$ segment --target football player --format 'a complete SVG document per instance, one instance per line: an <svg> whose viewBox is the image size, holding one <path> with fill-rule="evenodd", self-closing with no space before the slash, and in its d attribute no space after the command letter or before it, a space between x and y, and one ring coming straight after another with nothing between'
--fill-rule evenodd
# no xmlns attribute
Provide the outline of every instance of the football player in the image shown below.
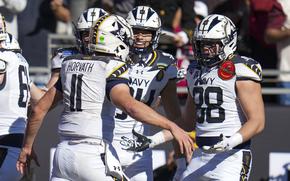
<svg viewBox="0 0 290 181"><path fill-rule="evenodd" d="M252 158L250 147L252 137L260 133L264 128L265 120L264 105L261 92L262 70L260 64L251 58L237 55L235 53L237 46L237 31L235 26L231 20L225 16L214 14L204 18L196 28L193 38L193 47L195 55L197 61L191 63L188 69L187 76L189 94L187 100L189 105L195 105L196 142L199 147L195 152L192 160L183 174L181 180L191 180L195 179L204 180L249 180L249 175L251 170ZM192 114L188 110L192 108L186 108L188 115Z"/></svg>
<svg viewBox="0 0 290 181"><path fill-rule="evenodd" d="M180 110L176 92L176 87L177 69L175 65L176 61L172 55L156 49L158 45L159 38L161 33L161 21L157 13L152 8L145 6L138 6L129 12L126 20L132 27L134 35L134 43L130 55L131 60L129 68L129 85L132 96L137 100L143 102L149 106L153 107L158 100L158 97L161 96L161 100L165 111L169 119L177 122L181 122L181 112ZM115 124L113 144L117 151L121 164L124 168L125 173L129 177L131 181L153 181L152 158L152 152L150 149L143 152L132 152L125 149L135 143L132 130L145 135L150 135L150 125L138 121L122 110L118 109L115 118ZM156 136L159 142L162 142L164 138L163 133Z"/></svg>
<svg viewBox="0 0 290 181"><path fill-rule="evenodd" d="M104 15L108 14L106 11L100 8L90 8L86 10L79 16L77 24L74 28L74 33L76 40L76 42L77 46L75 47L61 48L56 51L54 56L52 57L51 64L51 77L46 86L47 90L48 89L54 85L57 81L59 77L61 65L62 62L65 57L81 53L82 54L88 54L89 31L90 28L97 19Z"/></svg>
<svg viewBox="0 0 290 181"><path fill-rule="evenodd" d="M126 179L123 173L115 150L111 145L113 135L114 123L114 117L116 106L138 120L170 130L180 144L181 150L183 152L191 153L192 142L187 136L184 131L175 124L157 113L144 104L134 99L130 94L127 74L128 70L128 66L125 62L129 51L128 44L132 43L133 33L131 27L122 17L114 15L106 15L99 18L90 30L90 45L89 43L90 56L86 55L76 55L65 58L62 64L60 78L54 87L50 88L34 109L29 120L23 147L17 163L17 168L21 173L25 173L25 166L29 161L34 140L44 117L50 108L59 100L63 100L64 104L64 108L58 128L61 140L56 149L51 180L113 180L112 177L121 180Z"/></svg>
<svg viewBox="0 0 290 181"><path fill-rule="evenodd" d="M235 26L230 19L225 16L214 14L208 16L202 20L195 30L193 38L193 48L195 55L196 61L191 62L187 72L187 79L189 92L184 112L184 118L196 125L196 142L199 148L194 153L193 158L187 167L185 160L177 162L179 167L174 179L179 180L248 180L251 169L252 160L252 156L250 148L251 138L260 133L264 128L265 120L264 105L261 92L262 70L260 64L251 58L237 55L235 54L237 43L237 32ZM154 143L154 139L150 140L140 137L143 148L138 148L140 151L149 146L150 142Z"/></svg>
<svg viewBox="0 0 290 181"><path fill-rule="evenodd" d="M4 18L0 13L0 94L1 98L0 111L0 181L17 181L21 179L21 174L17 172L15 165L22 146L26 125L28 106L37 102L44 93L30 81L29 72L29 66L25 58L21 54L21 50L17 41L14 37L6 31Z"/></svg>

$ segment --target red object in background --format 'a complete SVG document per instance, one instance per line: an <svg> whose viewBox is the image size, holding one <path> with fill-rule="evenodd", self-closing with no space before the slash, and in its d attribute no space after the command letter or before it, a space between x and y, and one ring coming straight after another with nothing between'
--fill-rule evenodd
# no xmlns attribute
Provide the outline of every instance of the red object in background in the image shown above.
<svg viewBox="0 0 290 181"><path fill-rule="evenodd" d="M274 24L269 24L269 22L268 18L278 18L280 19L275 21L277 21L284 22L286 17L276 17L270 14L269 16L269 14L274 7L275 10L275 8L280 10L282 9L281 5L276 1L278 0L250 0L250 7L249 28L249 34L258 42L262 45L267 48L275 48L275 44L268 44L264 41L264 37L265 31L267 27L274 27L278 26Z"/></svg>
<svg viewBox="0 0 290 181"><path fill-rule="evenodd" d="M178 97L186 97L187 95L187 84L186 77L184 77L184 78L178 81L177 84L177 91ZM178 59L177 62L177 67L180 68L183 61L182 59Z"/></svg>
<svg viewBox="0 0 290 181"><path fill-rule="evenodd" d="M179 55L177 55L177 68L180 69L184 69L186 73L187 68L190 63L190 62L193 58L193 53L192 46L190 45L186 45L188 46L185 46L181 49L179 49ZM179 98L183 98L187 96L187 84L186 77L184 77L184 78L178 81L177 84L177 93Z"/></svg>

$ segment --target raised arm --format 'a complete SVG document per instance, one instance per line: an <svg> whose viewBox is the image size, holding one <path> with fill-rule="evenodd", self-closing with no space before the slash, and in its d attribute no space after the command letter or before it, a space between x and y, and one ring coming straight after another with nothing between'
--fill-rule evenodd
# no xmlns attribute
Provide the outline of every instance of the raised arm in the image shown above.
<svg viewBox="0 0 290 181"><path fill-rule="evenodd" d="M174 123L170 121L166 118L156 112L152 109L146 105L136 100L130 95L129 88L126 84L119 84L115 86L114 86L110 92L110 97L112 102L118 107L135 119L142 122L163 128L169 130L174 136L178 142L180 146L181 154L186 153L187 157L188 156L192 154L193 142L186 132L180 128Z"/></svg>
<svg viewBox="0 0 290 181"><path fill-rule="evenodd" d="M32 105L35 105L41 98L46 92L45 90L39 88L32 82L30 85L31 102Z"/></svg>

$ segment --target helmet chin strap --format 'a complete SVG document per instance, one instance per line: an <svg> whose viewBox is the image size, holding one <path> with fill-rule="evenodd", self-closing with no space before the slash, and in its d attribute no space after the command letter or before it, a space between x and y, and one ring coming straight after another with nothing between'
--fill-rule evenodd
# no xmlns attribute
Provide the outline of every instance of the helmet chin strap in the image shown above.
<svg viewBox="0 0 290 181"><path fill-rule="evenodd" d="M85 46L83 46L82 49L82 53L86 55L90 54L89 53L89 48Z"/></svg>
<svg viewBox="0 0 290 181"><path fill-rule="evenodd" d="M146 54L150 54L148 53L152 52L153 49L152 49L150 45L148 47L142 48L132 47L133 52L132 50L133 53L138 55L143 54L143 55Z"/></svg>
<svg viewBox="0 0 290 181"><path fill-rule="evenodd" d="M133 47L133 53L138 54L146 54L150 53L152 49L150 47L142 48L137 48Z"/></svg>
<svg viewBox="0 0 290 181"><path fill-rule="evenodd" d="M135 63L142 61L145 61L148 57L152 51L152 48L151 47L143 48L134 48L133 46L131 53L131 58L134 64Z"/></svg>
<svg viewBox="0 0 290 181"><path fill-rule="evenodd" d="M209 67L213 67L217 65L223 61L223 59L220 59L219 55L216 55L215 57L204 59L199 60L200 63L204 66Z"/></svg>

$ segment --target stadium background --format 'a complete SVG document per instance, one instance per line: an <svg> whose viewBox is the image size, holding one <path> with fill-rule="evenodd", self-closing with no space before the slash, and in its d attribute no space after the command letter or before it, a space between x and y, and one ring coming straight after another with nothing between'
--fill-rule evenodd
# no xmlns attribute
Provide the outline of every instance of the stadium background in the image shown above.
<svg viewBox="0 0 290 181"><path fill-rule="evenodd" d="M72 44L71 37L55 35L50 35L48 30L44 28L47 24L43 16L38 16L42 14L39 8L43 1L34 0L30 0L25 11L21 13L18 19L19 25L19 42L23 50L23 53L29 62L31 67L31 74L32 78L38 86L42 86L47 81L50 69L50 65L49 58L53 50L64 45ZM272 101L266 101L266 126L264 132L252 140L253 156L253 167L250 180L254 181L271 180L287 180L287 174L284 168L281 168L282 172L274 177L269 178L269 170L270 166L269 159L269 154L274 152L281 153L286 153L290 154L290 143L288 139L290 138L290 114L289 107L281 106ZM59 105L46 116L35 144L35 148L38 155L41 167L35 167L34 172L35 174L33 180L42 181L48 180L49 176L49 169L50 149L56 146L58 141L57 126L59 116L62 109L62 105ZM164 149L167 155L171 147L169 142L155 149ZM264 94L266 100L273 100L274 95ZM273 90L266 90L264 86L265 93ZM272 88L273 84L269 84L270 88ZM287 163L290 164L290 158ZM163 112L161 108L159 112Z"/></svg>

